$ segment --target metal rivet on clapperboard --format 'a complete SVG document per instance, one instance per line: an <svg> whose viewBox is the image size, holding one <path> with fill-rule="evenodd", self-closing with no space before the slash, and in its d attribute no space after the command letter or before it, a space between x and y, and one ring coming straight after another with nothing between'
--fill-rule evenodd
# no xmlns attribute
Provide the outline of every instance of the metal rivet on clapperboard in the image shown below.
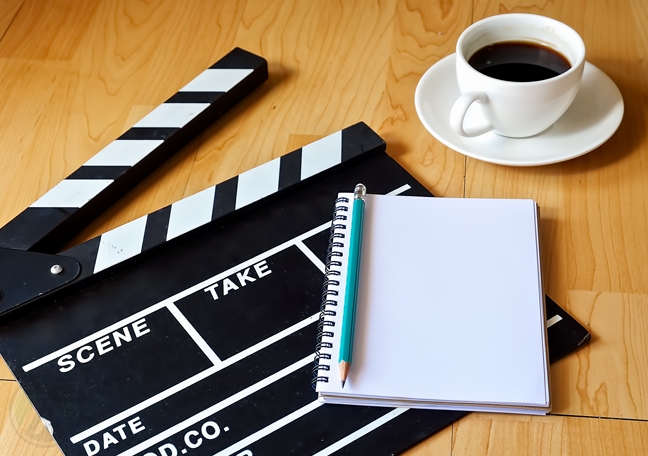
<svg viewBox="0 0 648 456"><path fill-rule="evenodd" d="M51 273L55 275L57 275L63 272L63 267L57 264L58 265L53 265L50 270Z"/></svg>

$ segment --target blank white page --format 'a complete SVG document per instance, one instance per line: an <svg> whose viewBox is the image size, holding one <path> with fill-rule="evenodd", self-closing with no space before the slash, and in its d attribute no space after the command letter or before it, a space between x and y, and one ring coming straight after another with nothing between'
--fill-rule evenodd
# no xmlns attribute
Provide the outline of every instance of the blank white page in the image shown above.
<svg viewBox="0 0 648 456"><path fill-rule="evenodd" d="M537 226L537 206L532 200L462 199L368 195L366 200L359 289L352 365L344 390L340 385L337 363L345 282L342 276L333 336L331 353L329 381L318 386L318 392L336 395L391 398L462 403L475 403L547 407L549 400L543 293L541 283Z"/></svg>

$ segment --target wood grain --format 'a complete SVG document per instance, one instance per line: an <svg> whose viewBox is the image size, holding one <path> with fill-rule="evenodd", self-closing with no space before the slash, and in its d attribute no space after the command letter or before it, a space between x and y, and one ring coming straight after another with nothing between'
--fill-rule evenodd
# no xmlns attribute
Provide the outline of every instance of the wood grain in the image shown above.
<svg viewBox="0 0 648 456"><path fill-rule="evenodd" d="M0 0L0 42L4 37L7 30L11 24L19 10L24 0Z"/></svg>
<svg viewBox="0 0 648 456"><path fill-rule="evenodd" d="M588 291L568 291L566 309L588 327L593 334L591 342L574 356L570 356L552 365L552 396L554 408L552 412L560 414L648 419L648 323L648 295L613 293L600 293Z"/></svg>
<svg viewBox="0 0 648 456"><path fill-rule="evenodd" d="M442 456L446 455L450 456L452 453L452 448L453 430L452 426L448 426L423 442L415 446L402 454L404 456Z"/></svg>
<svg viewBox="0 0 648 456"><path fill-rule="evenodd" d="M7 380L13 380L15 379L11 372L9 368L4 361L5 360L0 360L0 381Z"/></svg>
<svg viewBox="0 0 648 456"><path fill-rule="evenodd" d="M469 2L427 1L410 0L398 2L394 19L394 33L388 65L386 87L371 122L378 127L378 131L388 143L388 151L415 177L437 196L463 197L465 157L448 148L431 136L418 119L414 104L414 95L417 83L426 70L442 58L453 53L459 35L470 23L473 8Z"/></svg>
<svg viewBox="0 0 648 456"><path fill-rule="evenodd" d="M2 413L0 420L0 454L4 455L21 456L31 455L36 456L53 456L62 454L41 420L16 382L0 381L0 409Z"/></svg>
<svg viewBox="0 0 648 456"><path fill-rule="evenodd" d="M45 3L38 0L25 0L9 30L5 33L0 50L0 58L12 58L31 59L40 61L59 60L70 60L75 53L83 36L87 32L96 7L98 3L93 1L79 3L72 0L52 0ZM54 21L55 26L43 26ZM38 40L31 38L35 35L39 36Z"/></svg>
<svg viewBox="0 0 648 456"><path fill-rule="evenodd" d="M549 416L543 417L535 417L515 415L479 414L473 413L455 423L452 456L493 455L503 456L507 455L570 456L599 456L615 454L632 455L642 455L648 453L648 422L644 421L614 420L604 419Z"/></svg>
<svg viewBox="0 0 648 456"><path fill-rule="evenodd" d="M366 122L387 140L389 154L438 196L533 198L541 204L543 269L549 294L592 330L592 344L552 366L554 413L573 416L530 417L473 414L408 451L406 455L551 455L648 454L648 397L647 302L648 290L648 215L646 115L648 106L647 47L648 4L641 0L621 0L613 4L600 0L486 0L462 1L442 0L268 1L150 0L144 1L0 0L0 196L0 226L9 220L236 45L264 56L269 62L270 80L79 234L70 244L78 243L215 184L358 121ZM418 80L429 67L453 51L460 32L476 19L508 12L528 12L551 16L574 27L586 41L588 60L606 72L620 88L627 108L620 130L602 147L580 158L556 165L521 169L492 165L468 158L448 148L427 133L417 117L413 99ZM0 454L56 455L60 453L15 381L0 381ZM10 371L0 362L0 379L12 379ZM612 419L580 418L595 415Z"/></svg>

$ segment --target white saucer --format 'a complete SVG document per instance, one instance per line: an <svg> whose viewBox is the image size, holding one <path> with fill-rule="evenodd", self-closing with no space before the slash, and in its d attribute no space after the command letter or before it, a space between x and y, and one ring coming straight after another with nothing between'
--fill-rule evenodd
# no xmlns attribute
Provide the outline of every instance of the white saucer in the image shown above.
<svg viewBox="0 0 648 456"><path fill-rule="evenodd" d="M586 61L581 87L574 101L568 110L552 127L535 136L521 139L504 137L491 132L477 137L469 138L459 136L451 130L449 122L449 113L455 101L460 95L455 75L455 53L434 64L422 77L417 86L415 96L415 104L418 115L426 129L443 144L470 157L493 163L512 166L533 166L551 164L574 158L589 152L604 143L617 129L623 117L624 103L620 92L612 80L603 72ZM470 127L472 107L465 119L466 127Z"/></svg>

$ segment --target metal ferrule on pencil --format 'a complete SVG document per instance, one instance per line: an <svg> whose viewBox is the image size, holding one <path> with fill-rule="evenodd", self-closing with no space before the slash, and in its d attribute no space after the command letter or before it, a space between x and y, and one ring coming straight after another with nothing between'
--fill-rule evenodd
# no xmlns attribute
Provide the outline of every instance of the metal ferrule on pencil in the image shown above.
<svg viewBox="0 0 648 456"><path fill-rule="evenodd" d="M364 201L365 201L366 193L366 188L363 184L359 183L360 184L357 184L354 190L354 200L356 200L360 199Z"/></svg>

